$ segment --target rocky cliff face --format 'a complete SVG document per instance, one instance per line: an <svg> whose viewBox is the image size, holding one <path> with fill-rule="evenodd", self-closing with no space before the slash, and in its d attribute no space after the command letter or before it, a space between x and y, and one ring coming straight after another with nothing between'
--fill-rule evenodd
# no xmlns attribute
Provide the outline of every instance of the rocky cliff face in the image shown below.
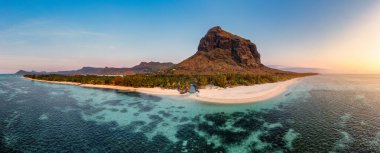
<svg viewBox="0 0 380 153"><path fill-rule="evenodd" d="M172 67L171 72L178 74L204 74L227 73L252 73L256 74L261 73L281 73L281 71L269 68L265 66L261 63L260 55L255 44L251 42L251 41L225 31L218 26L217 26L210 29L206 34L200 41L197 52L191 57Z"/></svg>
<svg viewBox="0 0 380 153"><path fill-rule="evenodd" d="M223 50L226 52L230 52L234 61L238 64L242 66L251 67L257 67L261 66L260 55L255 44L248 40L236 35L234 35L221 29L221 27L217 26L210 29L204 37L202 38L198 47L198 52L210 52L214 50L219 49Z"/></svg>

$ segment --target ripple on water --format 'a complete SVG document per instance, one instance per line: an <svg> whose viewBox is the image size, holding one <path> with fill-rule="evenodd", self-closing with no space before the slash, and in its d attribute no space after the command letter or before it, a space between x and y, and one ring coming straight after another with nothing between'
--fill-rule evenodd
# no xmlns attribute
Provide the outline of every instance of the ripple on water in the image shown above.
<svg viewBox="0 0 380 153"><path fill-rule="evenodd" d="M286 142L287 147L291 150L293 149L293 142L300 134L294 131L294 129L289 129L289 131L285 134L284 138Z"/></svg>
<svg viewBox="0 0 380 153"><path fill-rule="evenodd" d="M351 142L352 144L354 140L353 140L352 136L348 133L344 131L339 132L341 133L341 139L340 139L336 142L334 147L333 150L333 151L338 152L343 152L347 150L350 145Z"/></svg>
<svg viewBox="0 0 380 153"><path fill-rule="evenodd" d="M380 140L378 110L373 108L380 108L378 92L364 93L360 90L349 91L355 87L339 92L343 85L342 81L332 79L333 87L320 80L307 79L306 83L294 86L291 91L266 102L238 105L224 105L206 104L183 98L177 98L162 96L151 96L139 93L92 89L63 85L23 82L15 83L13 88L0 87L5 92L15 94L2 94L0 98L5 99L0 108L0 127L5 127L0 133L8 146L27 152L43 151L50 152L70 151L75 152L85 151L104 152L108 151L113 152L123 151L128 152L293 152L326 152L330 151L343 152L378 152ZM55 94L39 94L50 92ZM314 83L317 87L313 89Z"/></svg>
<svg viewBox="0 0 380 153"><path fill-rule="evenodd" d="M41 117L37 118L40 120L47 120L49 118L47 113L45 113L39 116Z"/></svg>
<svg viewBox="0 0 380 153"><path fill-rule="evenodd" d="M374 139L369 142L372 147L376 149L380 150L380 132L377 132L375 137L374 138Z"/></svg>
<svg viewBox="0 0 380 153"><path fill-rule="evenodd" d="M344 115L340 117L341 121L340 122L340 126L343 128L349 120L351 118L351 114L347 113L344 114Z"/></svg>

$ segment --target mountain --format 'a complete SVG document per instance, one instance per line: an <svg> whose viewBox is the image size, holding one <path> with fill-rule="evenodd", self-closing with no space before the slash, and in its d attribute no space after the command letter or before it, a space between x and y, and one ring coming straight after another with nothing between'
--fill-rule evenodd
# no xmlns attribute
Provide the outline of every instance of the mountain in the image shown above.
<svg viewBox="0 0 380 153"><path fill-rule="evenodd" d="M278 70L267 67L261 63L260 55L257 49L256 45L249 40L225 31L221 27L217 26L210 29L206 34L200 41L197 52L189 58L172 67L170 71L176 74L204 74L227 73L252 73L256 74L271 73L288 73L283 71Z"/></svg>
<svg viewBox="0 0 380 153"><path fill-rule="evenodd" d="M134 72L128 68L116 68L110 67L100 68L88 67L84 67L78 70L69 71L65 71L51 72L55 74L73 75L123 75L134 74Z"/></svg>
<svg viewBox="0 0 380 153"><path fill-rule="evenodd" d="M165 70L174 65L174 64L169 62L165 63L155 62L141 62L140 64L135 66L131 68L119 68L107 67L103 68L89 67L84 67L80 69L76 70L66 71L46 72L27 71L21 70L15 73L16 75L37 74L51 74L72 75L130 75L138 73L142 73L159 72Z"/></svg>
<svg viewBox="0 0 380 153"><path fill-rule="evenodd" d="M48 72L43 71L39 72L35 71L30 71L20 70L15 73L17 75L21 75L36 74L48 74Z"/></svg>
<svg viewBox="0 0 380 153"><path fill-rule="evenodd" d="M138 73L142 73L157 72L163 71L174 65L173 63L169 62L164 63L156 62L141 62L140 64L135 66L131 68L134 72Z"/></svg>
<svg viewBox="0 0 380 153"><path fill-rule="evenodd" d="M15 73L17 75L37 74L52 74L71 75L123 75L134 74L134 73L131 69L127 68L107 68L109 67L102 68L88 67L84 67L82 68L77 70L65 71L48 72L44 72L28 71L21 70Z"/></svg>

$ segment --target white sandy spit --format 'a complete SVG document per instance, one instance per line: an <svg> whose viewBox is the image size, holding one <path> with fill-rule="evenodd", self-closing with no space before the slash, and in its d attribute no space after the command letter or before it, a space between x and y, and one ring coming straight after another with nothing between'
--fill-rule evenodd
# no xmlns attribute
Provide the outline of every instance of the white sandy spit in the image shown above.
<svg viewBox="0 0 380 153"><path fill-rule="evenodd" d="M248 103L266 100L277 96L283 93L287 90L290 85L294 84L299 81L299 78L273 83L260 84L256 85L248 86L240 86L229 88L222 88L208 87L205 89L199 89L200 92L192 95L190 97L197 100L208 102L222 103L229 104L244 103Z"/></svg>
<svg viewBox="0 0 380 153"><path fill-rule="evenodd" d="M49 81L26 78L31 80L50 83L63 84L75 85L83 87L92 88L112 89L124 91L134 91L154 95L166 95L181 96L205 102L216 103L230 104L247 103L251 103L266 100L277 96L281 94L287 90L290 85L294 84L300 80L300 78L293 79L274 83L270 83L254 85L250 86L240 86L228 88L223 88L212 86L208 86L204 89L199 89L199 93L181 95L178 91L173 89L151 88L138 88L121 86L107 85L79 84L81 83L67 82Z"/></svg>

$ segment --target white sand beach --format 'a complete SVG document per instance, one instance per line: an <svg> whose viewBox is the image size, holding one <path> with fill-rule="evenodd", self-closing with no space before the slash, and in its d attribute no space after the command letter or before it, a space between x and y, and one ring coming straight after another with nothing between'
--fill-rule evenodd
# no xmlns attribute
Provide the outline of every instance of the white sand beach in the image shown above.
<svg viewBox="0 0 380 153"><path fill-rule="evenodd" d="M83 87L91 88L112 89L124 91L132 91L155 95L162 95L181 96L186 97L204 102L217 103L228 104L251 103L266 100L272 98L281 94L286 91L289 86L298 82L301 78L297 78L285 81L248 86L240 86L228 88L223 88L212 86L208 86L204 89L199 89L199 93L190 94L181 94L176 90L172 89L154 88L138 88L121 86L107 85L103 85L83 84L71 82L49 81L26 78L26 79L43 82L50 83L62 84L75 85Z"/></svg>
<svg viewBox="0 0 380 153"><path fill-rule="evenodd" d="M239 86L230 88L208 87L205 89L199 89L200 92L192 95L190 97L197 100L207 102L219 103L230 104L245 103L249 103L261 101L269 99L279 95L286 91L290 85L294 84L299 81L299 78L273 83L260 84L251 86Z"/></svg>

